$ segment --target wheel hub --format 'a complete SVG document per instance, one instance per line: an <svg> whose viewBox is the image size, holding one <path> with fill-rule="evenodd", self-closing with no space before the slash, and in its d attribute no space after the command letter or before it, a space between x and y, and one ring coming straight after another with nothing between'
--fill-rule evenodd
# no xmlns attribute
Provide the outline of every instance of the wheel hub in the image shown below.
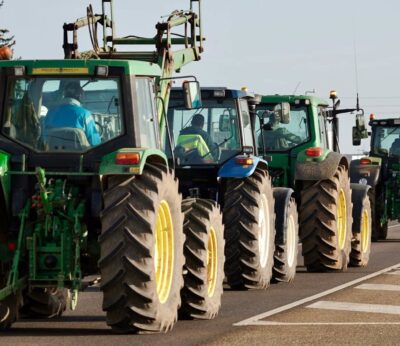
<svg viewBox="0 0 400 346"><path fill-rule="evenodd" d="M162 200L158 209L156 219L155 246L155 254L154 258L155 272L155 277L157 293L160 303L165 303L168 298L172 284L174 260L174 233L171 212L168 203L164 200Z"/></svg>

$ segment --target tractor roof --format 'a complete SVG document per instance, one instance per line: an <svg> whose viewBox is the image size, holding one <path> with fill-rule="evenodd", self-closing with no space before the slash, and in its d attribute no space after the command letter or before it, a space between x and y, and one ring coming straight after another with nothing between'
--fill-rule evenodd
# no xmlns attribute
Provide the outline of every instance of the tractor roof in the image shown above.
<svg viewBox="0 0 400 346"><path fill-rule="evenodd" d="M245 90L233 89L229 89L226 87L201 87L201 95L202 99L232 99L243 98L248 97L246 98L251 98L256 97L254 93ZM172 88L171 99L178 99L183 97L183 92L182 88L178 87L179 88Z"/></svg>
<svg viewBox="0 0 400 346"><path fill-rule="evenodd" d="M321 98L313 96L305 95L281 95L275 94L277 95L263 95L262 98L261 103L277 103L286 102L293 103L297 100L309 100L310 104L317 106L319 105L328 106L328 102L325 100Z"/></svg>
<svg viewBox="0 0 400 346"><path fill-rule="evenodd" d="M400 127L400 118L388 118L386 119L375 119L370 121L369 124L371 126L375 126L394 127Z"/></svg>
<svg viewBox="0 0 400 346"><path fill-rule="evenodd" d="M59 60L16 60L0 61L0 68L23 66L25 67L25 72L29 75L52 75L56 76L65 75L93 75L97 66L119 67L123 67L126 75L135 75L160 76L161 72L160 67L156 64L144 61L126 60L109 60L105 59L97 60L79 60L81 59L67 60L61 59Z"/></svg>

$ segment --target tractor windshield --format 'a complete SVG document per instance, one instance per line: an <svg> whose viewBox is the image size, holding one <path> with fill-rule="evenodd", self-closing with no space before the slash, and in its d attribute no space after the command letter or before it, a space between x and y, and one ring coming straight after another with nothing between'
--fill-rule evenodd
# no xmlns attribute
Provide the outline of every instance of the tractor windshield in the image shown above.
<svg viewBox="0 0 400 346"><path fill-rule="evenodd" d="M174 106L173 101L170 105L168 115L169 124L173 133L174 151L175 157L179 158L180 165L202 165L219 164L226 161L237 154L241 149L241 144L239 126L241 125L238 120L237 106L233 100L213 101L215 100L203 100L201 109L188 110L178 106Z"/></svg>
<svg viewBox="0 0 400 346"><path fill-rule="evenodd" d="M371 147L374 154L381 156L388 156L400 157L400 127L389 127L377 126L373 128L372 143Z"/></svg>
<svg viewBox="0 0 400 346"><path fill-rule="evenodd" d="M259 121L256 121L256 136L260 153L264 152L263 147L263 143L266 152L283 151L287 151L299 145L308 141L310 137L309 128L307 124L307 106L292 104L290 106L290 116L285 119L280 119L278 112L274 110L276 104L264 104L257 107L257 113ZM263 124L263 128L261 128L261 124Z"/></svg>
<svg viewBox="0 0 400 346"><path fill-rule="evenodd" d="M75 78L61 78L40 77L36 78L25 78L9 79L7 85L5 108L2 130L3 134L37 151L46 152L60 151L71 152L84 152L91 148L111 140L123 133L123 129L120 86L118 79L109 78L105 79Z"/></svg>

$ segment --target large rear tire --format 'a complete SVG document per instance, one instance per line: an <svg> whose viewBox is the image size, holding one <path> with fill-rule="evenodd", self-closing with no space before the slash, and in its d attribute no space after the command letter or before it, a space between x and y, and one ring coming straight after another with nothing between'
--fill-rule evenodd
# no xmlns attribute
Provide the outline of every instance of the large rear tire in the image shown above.
<svg viewBox="0 0 400 346"><path fill-rule="evenodd" d="M224 269L224 239L223 235L224 229L221 212L217 203L211 200L197 199L190 198L183 201L182 206L182 210L185 216L184 223L184 232L186 236L184 251L186 261L185 265L184 286L181 293L182 299L182 306L180 310L180 315L185 318L210 319L214 318L218 314L221 304L221 298L223 291Z"/></svg>
<svg viewBox="0 0 400 346"><path fill-rule="evenodd" d="M288 203L282 207L275 207L276 219L276 225L277 235L275 241L274 266L273 269L273 282L289 282L293 281L296 274L299 237L298 236L299 231L298 218L297 205L294 198L290 198Z"/></svg>
<svg viewBox="0 0 400 346"><path fill-rule="evenodd" d="M68 298L68 291L65 289L61 290L57 289L45 288L34 288L24 296L24 305L21 310L22 314L27 317L44 318L52 318L61 316L66 309Z"/></svg>
<svg viewBox="0 0 400 346"><path fill-rule="evenodd" d="M371 248L371 208L370 201L368 195L365 195L362 201L359 201L362 203L361 216L359 222L353 222L353 230L352 249L350 255L350 265L356 267L365 267L368 265Z"/></svg>
<svg viewBox="0 0 400 346"><path fill-rule="evenodd" d="M302 253L304 257L304 263L308 271L313 271L346 270L348 265L351 246L352 205L350 183L347 170L344 166L340 165L333 176L329 179L310 183L305 183L301 192L299 213L300 223L300 236L302 243Z"/></svg>
<svg viewBox="0 0 400 346"><path fill-rule="evenodd" d="M233 288L238 289L253 288L264 289L268 287L272 278L272 270L274 259L275 220L274 203L271 180L266 170L257 169L250 177L243 179L232 179L227 182L224 201L223 216L225 227L225 273L228 284Z"/></svg>
<svg viewBox="0 0 400 346"><path fill-rule="evenodd" d="M107 316L107 323L115 332L165 332L171 329L177 320L177 312L181 303L180 292L183 285L183 278L182 274L184 262L183 249L184 239L183 228L183 216L181 212L181 196L178 192L178 183L171 172L165 166L147 164L142 175L109 178L109 185L104 194L104 209L102 213L102 232L99 238L101 253L99 264L102 277L103 309Z"/></svg>

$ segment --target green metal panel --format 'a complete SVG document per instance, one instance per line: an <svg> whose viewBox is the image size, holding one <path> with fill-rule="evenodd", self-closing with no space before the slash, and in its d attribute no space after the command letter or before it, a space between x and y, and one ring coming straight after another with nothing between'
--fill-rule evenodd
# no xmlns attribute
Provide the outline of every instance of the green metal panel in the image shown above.
<svg viewBox="0 0 400 346"><path fill-rule="evenodd" d="M8 210L9 205L10 189L11 189L10 182L10 175L8 174L9 168L10 155L6 152L0 151L0 181L2 197L1 195L0 198L4 199L2 202Z"/></svg>

